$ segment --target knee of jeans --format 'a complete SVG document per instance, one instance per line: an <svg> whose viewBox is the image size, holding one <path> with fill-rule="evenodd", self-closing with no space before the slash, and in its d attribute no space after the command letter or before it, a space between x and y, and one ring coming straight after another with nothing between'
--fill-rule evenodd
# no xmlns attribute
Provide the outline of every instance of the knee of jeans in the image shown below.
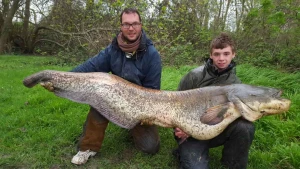
<svg viewBox="0 0 300 169"><path fill-rule="evenodd" d="M236 128L237 132L240 132L238 133L249 135L250 138L253 138L254 137L255 127L253 123L249 121L242 119L240 120L236 123Z"/></svg>
<svg viewBox="0 0 300 169"><path fill-rule="evenodd" d="M184 157L180 156L180 169L208 169L208 159L205 158L201 159L201 156L197 158L191 158L190 155L188 155Z"/></svg>
<svg viewBox="0 0 300 169"><path fill-rule="evenodd" d="M153 155L157 153L159 151L160 145L160 141L159 141L155 144L148 144L150 143L141 145L136 145L138 150L139 148L142 152Z"/></svg>

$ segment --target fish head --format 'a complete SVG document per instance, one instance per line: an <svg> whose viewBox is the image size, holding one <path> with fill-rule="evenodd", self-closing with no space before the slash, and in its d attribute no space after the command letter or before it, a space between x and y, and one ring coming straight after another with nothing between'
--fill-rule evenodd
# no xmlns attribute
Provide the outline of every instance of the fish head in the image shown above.
<svg viewBox="0 0 300 169"><path fill-rule="evenodd" d="M238 85L234 85L230 91L228 96L229 100L233 102L244 118L250 121L254 121L264 116L269 115L280 114L287 111L290 107L291 101L287 99L281 98L282 92L283 91L273 88L240 84Z"/></svg>

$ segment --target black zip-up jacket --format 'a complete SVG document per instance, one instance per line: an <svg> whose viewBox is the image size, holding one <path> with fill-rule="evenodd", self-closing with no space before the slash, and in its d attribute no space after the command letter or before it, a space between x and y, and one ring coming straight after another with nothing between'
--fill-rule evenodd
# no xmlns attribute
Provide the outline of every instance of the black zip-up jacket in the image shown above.
<svg viewBox="0 0 300 169"><path fill-rule="evenodd" d="M226 85L233 84L242 83L240 79L236 76L236 72L235 68L236 64L232 61L229 65L227 69L223 70L222 72L218 72L217 68L214 66L211 59L208 59L205 64L192 70L186 75L182 78L178 87L178 90L186 90L203 87L208 86Z"/></svg>

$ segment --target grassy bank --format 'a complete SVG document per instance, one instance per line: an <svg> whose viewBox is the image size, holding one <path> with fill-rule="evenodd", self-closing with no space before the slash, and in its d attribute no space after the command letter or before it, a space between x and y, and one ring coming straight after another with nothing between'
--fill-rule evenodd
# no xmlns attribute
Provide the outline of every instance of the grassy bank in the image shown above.
<svg viewBox="0 0 300 169"><path fill-rule="evenodd" d="M134 147L131 140L128 136L128 131L113 124L109 124L101 152L84 166L75 166L70 163L71 158L76 152L76 144L78 137L81 133L88 109L87 105L78 104L65 99L59 98L48 92L39 86L31 89L25 88L22 84L23 78L31 74L44 69L65 70L70 70L72 67L65 67L54 65L54 59L50 57L8 56L0 56L0 150L0 168L122 168L128 168L132 169L139 168L147 169L154 168L170 169L177 168L177 163L171 152L176 146L171 129L160 128L161 142L161 148L158 154L151 156L138 152ZM249 65L241 65L237 67L238 75L244 83L258 85L280 88L284 90L284 97L288 98L292 100L292 105L290 111L285 114L274 116L265 117L254 123L256 127L255 139L250 150L249 165L249 169L256 169L260 168L293 169L300 168L300 147L299 143L300 137L300 73L292 74L285 73L270 69L257 68ZM181 77L194 67L190 66L185 66L178 69L171 67L164 67L162 81L162 89L167 90L176 90L178 84ZM216 169L220 165L219 160L221 156L221 147L210 150L211 162L211 168Z"/></svg>

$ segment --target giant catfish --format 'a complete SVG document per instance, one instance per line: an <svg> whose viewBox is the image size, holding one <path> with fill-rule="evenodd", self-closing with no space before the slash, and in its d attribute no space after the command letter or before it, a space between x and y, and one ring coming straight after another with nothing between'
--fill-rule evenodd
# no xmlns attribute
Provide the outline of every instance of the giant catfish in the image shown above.
<svg viewBox="0 0 300 169"><path fill-rule="evenodd" d="M149 89L136 85L114 75L107 73L80 73L45 70L29 76L24 79L23 84L27 87L32 87L39 83L47 89L54 92L55 95L80 103L91 105L110 121L124 128L130 129L140 123L149 124L153 124L164 127L178 127L194 138L201 140L205 140L210 139L218 135L232 122L236 119L242 116L249 121L254 121L266 115L270 115L282 113L289 109L291 102L287 99L280 98L281 91L273 88L254 86L243 84L236 84L224 86L220 86L206 87L184 91L168 91Z"/></svg>

